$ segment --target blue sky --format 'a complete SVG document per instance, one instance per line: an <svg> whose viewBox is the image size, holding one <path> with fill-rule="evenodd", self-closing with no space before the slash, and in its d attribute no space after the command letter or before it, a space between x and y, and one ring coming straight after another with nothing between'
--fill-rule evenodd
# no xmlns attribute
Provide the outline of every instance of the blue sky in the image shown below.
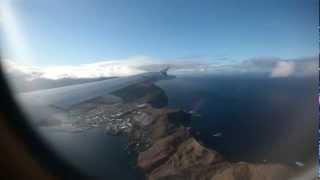
<svg viewBox="0 0 320 180"><path fill-rule="evenodd" d="M11 10L15 17L19 31L25 42L23 42L32 56L34 65L71 65L96 62L111 59L122 59L137 56L147 56L165 60L172 59L182 59L190 57L200 57L212 62L219 61L233 62L255 57L267 57L294 58L317 55L318 49L318 0L203 0L199 1L193 0L79 0L11 0ZM4 37L8 45L11 38Z"/></svg>

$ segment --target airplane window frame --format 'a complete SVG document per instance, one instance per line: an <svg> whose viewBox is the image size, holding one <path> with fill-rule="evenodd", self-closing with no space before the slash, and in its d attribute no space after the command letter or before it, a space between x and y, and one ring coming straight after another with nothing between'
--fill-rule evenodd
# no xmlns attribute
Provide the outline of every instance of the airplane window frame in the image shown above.
<svg viewBox="0 0 320 180"><path fill-rule="evenodd" d="M28 152L35 161L39 164L51 175L55 177L65 178L67 179L71 178L82 179L86 179L89 177L84 174L65 160L60 157L60 156L47 146L43 139L36 133L32 126L28 121L23 113L19 108L19 105L15 102L11 87L7 81L6 76L2 62L0 57L0 80L1 106L2 104L1 113L4 118L2 118L3 123L14 133L23 144L26 148Z"/></svg>

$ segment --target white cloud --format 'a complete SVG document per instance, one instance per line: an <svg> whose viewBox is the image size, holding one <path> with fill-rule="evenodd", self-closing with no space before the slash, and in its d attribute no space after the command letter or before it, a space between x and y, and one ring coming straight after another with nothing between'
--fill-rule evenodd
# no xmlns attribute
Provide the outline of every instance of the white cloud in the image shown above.
<svg viewBox="0 0 320 180"><path fill-rule="evenodd" d="M134 57L129 59L119 60L115 60L103 61L95 63L88 64L74 65L50 66L46 67L42 67L42 68L29 65L24 65L20 63L17 63L11 60L5 60L3 64L4 64L5 70L9 73L13 73L17 72L32 76L28 79L41 78L53 79L68 78L94 78L105 77L122 76L126 76L133 75L145 72L145 71L138 68L143 64L147 64L149 62L148 58L144 57Z"/></svg>
<svg viewBox="0 0 320 180"><path fill-rule="evenodd" d="M291 75L295 72L295 64L293 62L283 61L279 61L279 63L278 61L272 70L270 76L271 77L275 78L280 77L287 77Z"/></svg>

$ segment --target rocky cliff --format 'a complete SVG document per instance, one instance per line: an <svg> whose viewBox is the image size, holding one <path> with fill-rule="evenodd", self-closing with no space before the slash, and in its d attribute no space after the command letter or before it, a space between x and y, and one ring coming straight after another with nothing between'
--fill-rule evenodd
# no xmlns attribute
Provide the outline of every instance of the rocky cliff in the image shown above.
<svg viewBox="0 0 320 180"><path fill-rule="evenodd" d="M281 164L256 164L245 162L231 162L227 160L218 152L207 148L203 145L194 137L191 129L184 126L185 122L189 121L191 115L183 111L175 109L171 109L164 106L167 102L167 98L162 90L152 84L151 86L145 86L131 87L135 91L130 91L131 99L124 91L118 94L123 96L133 101L133 99L149 103L152 102L156 104L163 104L159 106L148 105L141 109L140 117L133 118L133 127L128 135L131 149L137 153L137 166L144 171L148 180L241 180L285 180L290 178L293 174L293 170L288 166ZM144 91L148 95L142 95ZM136 91L140 96L134 94ZM145 118L141 118L143 113ZM158 101L163 101L164 99L165 103Z"/></svg>
<svg viewBox="0 0 320 180"><path fill-rule="evenodd" d="M188 180L186 179L194 180L205 179L212 180L282 180L289 179L292 174L292 170L288 166L280 164L255 164L244 162L231 162L227 160L219 153L214 150L207 148L196 140L193 136L191 129L181 126L173 125L172 122L177 120L168 118L177 116L170 116L170 114L178 112L163 109L161 115L148 126L144 127L144 129L148 129L146 137L150 137L149 142L149 146L143 151L138 153L137 165L146 173L146 179L151 180ZM159 111L158 109L154 111Z"/></svg>

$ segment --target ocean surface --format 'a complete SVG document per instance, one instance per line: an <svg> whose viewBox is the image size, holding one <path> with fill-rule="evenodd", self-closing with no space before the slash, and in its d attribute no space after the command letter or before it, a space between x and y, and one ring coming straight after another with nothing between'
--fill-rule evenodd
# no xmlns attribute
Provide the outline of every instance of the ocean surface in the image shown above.
<svg viewBox="0 0 320 180"><path fill-rule="evenodd" d="M316 114L317 110L316 101L317 90L316 77L308 78L279 78L279 79L257 76L179 76L175 79L155 83L165 91L169 99L169 106L194 112L194 116L189 124L198 134L197 138L206 146L218 151L227 159L231 161L272 162L284 162L293 165L297 162L301 162L307 166L316 162L317 153L316 146L317 120ZM123 137L110 136L99 130L95 129L76 133L68 131L63 131L52 128L47 128L41 130L59 153L82 171L91 176L107 178L116 177L120 180L129 179L141 179L141 173L136 169L133 156L126 152L127 139Z"/></svg>
<svg viewBox="0 0 320 180"><path fill-rule="evenodd" d="M70 131L69 129L65 129L48 127L41 127L40 132L54 149L63 159L68 161L73 166L78 169L84 174L95 179L113 179L115 178L121 180L138 180L142 179L143 175L135 166L135 157L126 150L128 141L126 137L108 135L101 129L90 129L79 132Z"/></svg>
<svg viewBox="0 0 320 180"><path fill-rule="evenodd" d="M221 153L228 159L232 161L271 162L282 162L290 164L301 162L306 165L316 163L317 155L317 82L316 77L271 78L263 76L200 76L196 77L187 76L167 81L162 81L158 83L161 88L165 90L169 100L169 106L193 111L200 116L194 117L190 125L192 128L199 132L199 140L209 147L216 150Z"/></svg>

